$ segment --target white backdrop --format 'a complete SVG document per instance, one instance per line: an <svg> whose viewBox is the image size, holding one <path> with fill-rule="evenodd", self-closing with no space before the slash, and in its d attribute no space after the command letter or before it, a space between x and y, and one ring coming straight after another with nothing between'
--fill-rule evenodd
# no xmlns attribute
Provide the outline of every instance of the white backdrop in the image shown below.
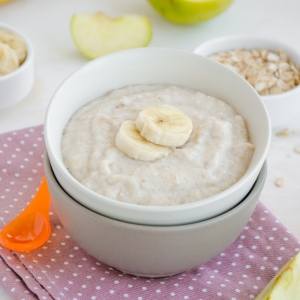
<svg viewBox="0 0 300 300"><path fill-rule="evenodd" d="M0 111L0 133L43 123L46 109L51 96L62 81L73 71L89 61L78 52L71 39L69 25L72 14L76 12L92 12L101 11L115 17L125 14L143 14L149 16L153 26L153 39L148 47L163 47L174 48L192 51L203 41L215 37L228 34L248 33L273 37L291 45L300 53L300 40L299 36L300 20L300 0L235 0L232 6L225 12L216 18L201 24L187 26L174 24L164 19L144 0L52 0L48 1L34 0L14 0L0 7L0 22L6 23L20 30L29 37L35 49L35 81L32 91L24 100L12 107ZM296 237L300 240L300 156L293 148L300 145L300 111L298 117L294 118L286 127L293 131L291 135L282 139L275 135L278 130L274 131L271 147L268 158L268 174L267 181L261 196L261 200ZM275 186L274 181L279 178L285 178L285 185L280 188ZM2 295L0 289L0 299L6 299Z"/></svg>

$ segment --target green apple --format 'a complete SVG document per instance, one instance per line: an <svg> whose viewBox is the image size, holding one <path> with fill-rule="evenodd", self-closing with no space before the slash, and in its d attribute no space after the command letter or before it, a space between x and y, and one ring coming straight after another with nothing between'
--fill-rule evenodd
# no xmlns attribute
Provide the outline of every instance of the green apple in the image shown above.
<svg viewBox="0 0 300 300"><path fill-rule="evenodd" d="M300 251L294 257L287 262L277 274L262 291L255 299L256 300L300 300Z"/></svg>
<svg viewBox="0 0 300 300"><path fill-rule="evenodd" d="M177 23L186 24L191 24L200 22L205 21L214 17L218 15L228 8L234 0L148 0L153 7L164 17L169 20Z"/></svg>
<svg viewBox="0 0 300 300"><path fill-rule="evenodd" d="M87 57L93 59L109 53L125 49L147 46L151 40L152 36L152 29L150 21L146 16L132 15L124 15L118 18L111 18L103 13L99 12L97 13L77 13L72 16L70 24L71 35L79 51Z"/></svg>

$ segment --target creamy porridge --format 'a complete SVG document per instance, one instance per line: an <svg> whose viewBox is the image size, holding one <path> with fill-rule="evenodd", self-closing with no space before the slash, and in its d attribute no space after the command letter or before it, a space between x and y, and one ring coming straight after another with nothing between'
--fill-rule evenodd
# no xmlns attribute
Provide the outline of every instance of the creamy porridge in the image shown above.
<svg viewBox="0 0 300 300"><path fill-rule="evenodd" d="M244 121L231 106L222 101L194 90L175 86L137 85L114 91L91 102L77 111L71 118L65 128L61 144L61 149L64 163L68 170L77 180L90 189L106 197L133 204L167 206L194 202L214 195L228 188L240 179L246 171L255 147L249 143L247 129ZM169 147L166 156L148 162L132 158L118 149L115 142L116 136L123 122L130 120L135 121L141 111L150 106L161 106L170 105L184 113L192 122L193 129L186 143L180 147Z"/></svg>

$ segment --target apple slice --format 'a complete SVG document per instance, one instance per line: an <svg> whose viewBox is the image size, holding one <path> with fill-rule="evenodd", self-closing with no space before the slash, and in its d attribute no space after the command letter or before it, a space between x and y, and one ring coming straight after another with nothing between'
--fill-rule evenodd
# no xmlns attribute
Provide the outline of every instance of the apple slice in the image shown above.
<svg viewBox="0 0 300 300"><path fill-rule="evenodd" d="M286 264L277 274L263 290L254 300L299 300L300 298L300 252L298 252L293 258L289 260Z"/></svg>
<svg viewBox="0 0 300 300"><path fill-rule="evenodd" d="M146 16L132 15L124 15L118 18L111 18L100 12L97 13L77 13L72 16L70 25L71 33L73 39L80 52L90 59L93 59L109 53L125 49L147 46L151 40L152 36L152 29L150 21Z"/></svg>

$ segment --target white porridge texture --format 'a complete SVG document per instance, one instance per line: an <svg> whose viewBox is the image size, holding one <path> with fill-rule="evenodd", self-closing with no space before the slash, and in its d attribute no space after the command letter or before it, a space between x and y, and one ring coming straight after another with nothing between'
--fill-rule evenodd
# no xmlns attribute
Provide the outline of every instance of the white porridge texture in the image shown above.
<svg viewBox="0 0 300 300"><path fill-rule="evenodd" d="M234 108L222 101L204 94L198 91L180 87L163 85L136 85L113 91L106 95L91 102L77 111L71 118L65 128L62 139L61 148L64 163L68 170L77 180L90 189L108 198L139 205L168 206L189 203L204 199L219 193L230 187L242 177L248 168L254 149L253 145L249 141L246 125L242 117L238 115ZM176 148L170 148L170 152L167 157L163 157L151 162L147 162L130 158L116 147L115 138L122 123L127 120L135 121L140 112L150 105L156 106L168 104L178 109L190 118L193 124L193 129L189 139L183 146Z"/></svg>

